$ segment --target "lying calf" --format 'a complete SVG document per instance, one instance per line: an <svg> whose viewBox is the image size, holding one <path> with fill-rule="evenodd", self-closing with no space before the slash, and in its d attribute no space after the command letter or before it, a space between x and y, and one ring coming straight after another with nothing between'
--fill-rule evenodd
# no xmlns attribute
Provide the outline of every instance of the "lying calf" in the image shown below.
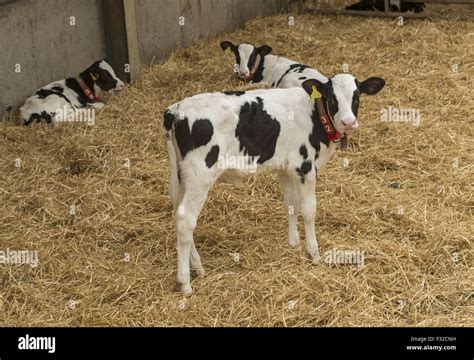
<svg viewBox="0 0 474 360"><path fill-rule="evenodd" d="M363 0L348 6L347 5L346 10L351 10L364 11L368 10L370 11L374 10L385 11L385 0ZM395 12L402 12L413 11L417 13L423 12L425 4L421 2L406 2L404 1L398 4L389 4L390 9L388 10Z"/></svg>
<svg viewBox="0 0 474 360"><path fill-rule="evenodd" d="M236 60L234 71L238 77L240 79L250 83L254 83L267 84L274 88L282 88L299 87L306 79L315 79L321 82L328 82L327 78L316 70L287 58L279 56L271 55L272 48L267 45L263 45L258 48L249 43L243 43L236 45L229 41L224 41L220 43L221 48L226 52L234 53Z"/></svg>
<svg viewBox="0 0 474 360"><path fill-rule="evenodd" d="M278 172L286 205L293 211L288 211L289 223L288 233L290 246L296 246L300 243L297 228L297 214L301 213L304 218L306 249L315 262L320 258L314 228L316 209L315 183L317 173L322 171L327 162L334 154L338 142L345 132L350 132L358 127L357 116L360 93L374 95L383 88L385 82L382 78L372 77L362 82L357 81L352 75L342 74L335 76L325 83L312 79L304 81L301 88L257 90L245 92L210 93L193 96L171 106L164 112L164 127L167 133L167 147L170 160L170 192L175 210L177 239L178 263L177 280L182 286L182 292L189 295L192 291L190 283L190 265L203 275L204 271L193 240L193 232L210 188L221 175L225 174L238 177L270 170Z"/></svg>
<svg viewBox="0 0 474 360"><path fill-rule="evenodd" d="M99 101L101 92L114 92L121 91L124 87L124 83L118 78L110 65L104 60L96 62L77 76L53 82L38 90L30 97L26 101L20 109L20 115L24 125L28 125L34 122L38 122L45 121L53 126L58 122L65 121L64 116L67 111L82 109L89 106L99 109L105 105Z"/></svg>

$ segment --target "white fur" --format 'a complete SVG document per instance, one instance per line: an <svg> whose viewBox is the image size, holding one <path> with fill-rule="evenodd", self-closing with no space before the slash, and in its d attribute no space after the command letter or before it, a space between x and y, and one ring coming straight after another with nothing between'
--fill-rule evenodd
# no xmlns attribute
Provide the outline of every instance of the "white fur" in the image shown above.
<svg viewBox="0 0 474 360"><path fill-rule="evenodd" d="M346 74L335 75L332 79L332 86L338 102L338 112L334 116L334 122L342 128L343 127L342 122L345 121L354 121L357 125L357 120L355 114L353 114L352 109L353 94L357 87L355 81L356 80L352 75Z"/></svg>
<svg viewBox="0 0 474 360"><path fill-rule="evenodd" d="M304 69L301 73L297 72L290 72L285 75L278 85L278 82L291 65L299 63L283 57L270 54L265 56L264 64L263 77L262 83L269 84L274 84L274 87L284 88L299 87L306 80L299 80L300 77L306 77L306 79L315 79L324 83L328 81L328 78L323 75L315 69L309 68Z"/></svg>

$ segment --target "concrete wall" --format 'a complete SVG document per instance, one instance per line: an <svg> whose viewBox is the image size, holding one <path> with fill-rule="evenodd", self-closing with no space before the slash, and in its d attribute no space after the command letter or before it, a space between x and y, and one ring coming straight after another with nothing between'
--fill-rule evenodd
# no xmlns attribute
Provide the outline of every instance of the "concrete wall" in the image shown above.
<svg viewBox="0 0 474 360"><path fill-rule="evenodd" d="M103 9L101 0L0 0L0 117L8 106L17 107L38 88L56 80L75 75L97 60L106 56L106 48L103 24ZM137 29L140 53L142 63L149 64L154 56L156 61L162 60L178 46L188 47L196 38L230 31L240 26L246 21L260 15L269 15L280 12L285 0L135 0ZM185 26L180 26L178 21L180 16L185 17ZM70 16L75 17L75 25L70 25ZM15 72L16 63L21 66L21 72Z"/></svg>
<svg viewBox="0 0 474 360"><path fill-rule="evenodd" d="M241 26L247 21L260 15L265 16L277 13L282 9L284 1L280 0L158 0L136 0L137 28L142 63L149 64L155 56L155 61L162 60L178 46L186 47L192 44L194 39L231 31ZM180 16L184 16L184 26L180 26L179 21Z"/></svg>
<svg viewBox="0 0 474 360"><path fill-rule="evenodd" d="M0 115L7 106L18 106L28 96L38 88L56 80L75 75L106 55L104 34L102 28L102 19L101 0L26 0L6 2L2 0L0 6ZM70 16L75 16L75 26L70 25ZM15 72L16 63L21 66L21 72Z"/></svg>

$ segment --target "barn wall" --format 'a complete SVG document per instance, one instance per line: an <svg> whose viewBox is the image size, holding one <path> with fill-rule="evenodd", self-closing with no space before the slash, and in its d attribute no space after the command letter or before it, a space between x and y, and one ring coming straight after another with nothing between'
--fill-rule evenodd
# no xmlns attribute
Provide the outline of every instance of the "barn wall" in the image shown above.
<svg viewBox="0 0 474 360"><path fill-rule="evenodd" d="M191 45L194 39L231 31L241 26L247 21L260 15L265 16L277 13L282 9L284 1L278 0L148 0L136 0L137 26L142 64L149 64L153 60L158 61L163 59L178 46L186 47ZM180 16L184 17L184 26L180 26L179 21Z"/></svg>
<svg viewBox="0 0 474 360"><path fill-rule="evenodd" d="M77 74L96 60L106 56L106 46L103 25L102 0L0 0L0 70L0 115L4 115L4 110L9 106L18 107L34 90L55 80ZM195 38L227 32L239 27L246 21L259 15L265 16L277 13L282 9L285 0L135 0L137 28L141 62L148 65L154 57L156 62L163 59L178 46L190 46ZM180 26L178 22L180 16L184 16L186 26ZM71 15L75 17L75 27L69 24ZM15 64L21 64L21 72L15 72Z"/></svg>
<svg viewBox="0 0 474 360"><path fill-rule="evenodd" d="M105 41L102 28L102 21L101 0L23 0L19 1L0 1L0 115L7 106L17 106L36 89L52 81L76 74L90 65L97 59L105 57ZM70 15L75 17L76 26L69 25ZM21 64L21 69L20 73L15 73L15 64Z"/></svg>

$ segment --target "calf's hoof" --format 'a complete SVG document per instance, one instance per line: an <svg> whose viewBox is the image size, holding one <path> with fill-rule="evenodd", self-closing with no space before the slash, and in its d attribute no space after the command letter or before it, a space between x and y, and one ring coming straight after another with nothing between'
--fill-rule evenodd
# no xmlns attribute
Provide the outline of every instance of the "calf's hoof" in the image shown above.
<svg viewBox="0 0 474 360"><path fill-rule="evenodd" d="M300 250L300 242L299 238L289 238L288 241L290 247L298 250L299 248Z"/></svg>
<svg viewBox="0 0 474 360"><path fill-rule="evenodd" d="M191 285L189 284L182 284L181 286L182 294L185 296L189 296L191 295L193 291Z"/></svg>
<svg viewBox="0 0 474 360"><path fill-rule="evenodd" d="M321 263L322 262L322 258L321 257L318 252L318 254L313 255L312 258L312 263L313 265L317 265Z"/></svg>
<svg viewBox="0 0 474 360"><path fill-rule="evenodd" d="M195 269L197 273L199 276L203 276L205 275L205 271L203 267L201 266L199 267L198 267Z"/></svg>
<svg viewBox="0 0 474 360"><path fill-rule="evenodd" d="M203 276L205 275L205 271L203 267L201 266L199 267L197 267L192 269L193 275L194 276Z"/></svg>

